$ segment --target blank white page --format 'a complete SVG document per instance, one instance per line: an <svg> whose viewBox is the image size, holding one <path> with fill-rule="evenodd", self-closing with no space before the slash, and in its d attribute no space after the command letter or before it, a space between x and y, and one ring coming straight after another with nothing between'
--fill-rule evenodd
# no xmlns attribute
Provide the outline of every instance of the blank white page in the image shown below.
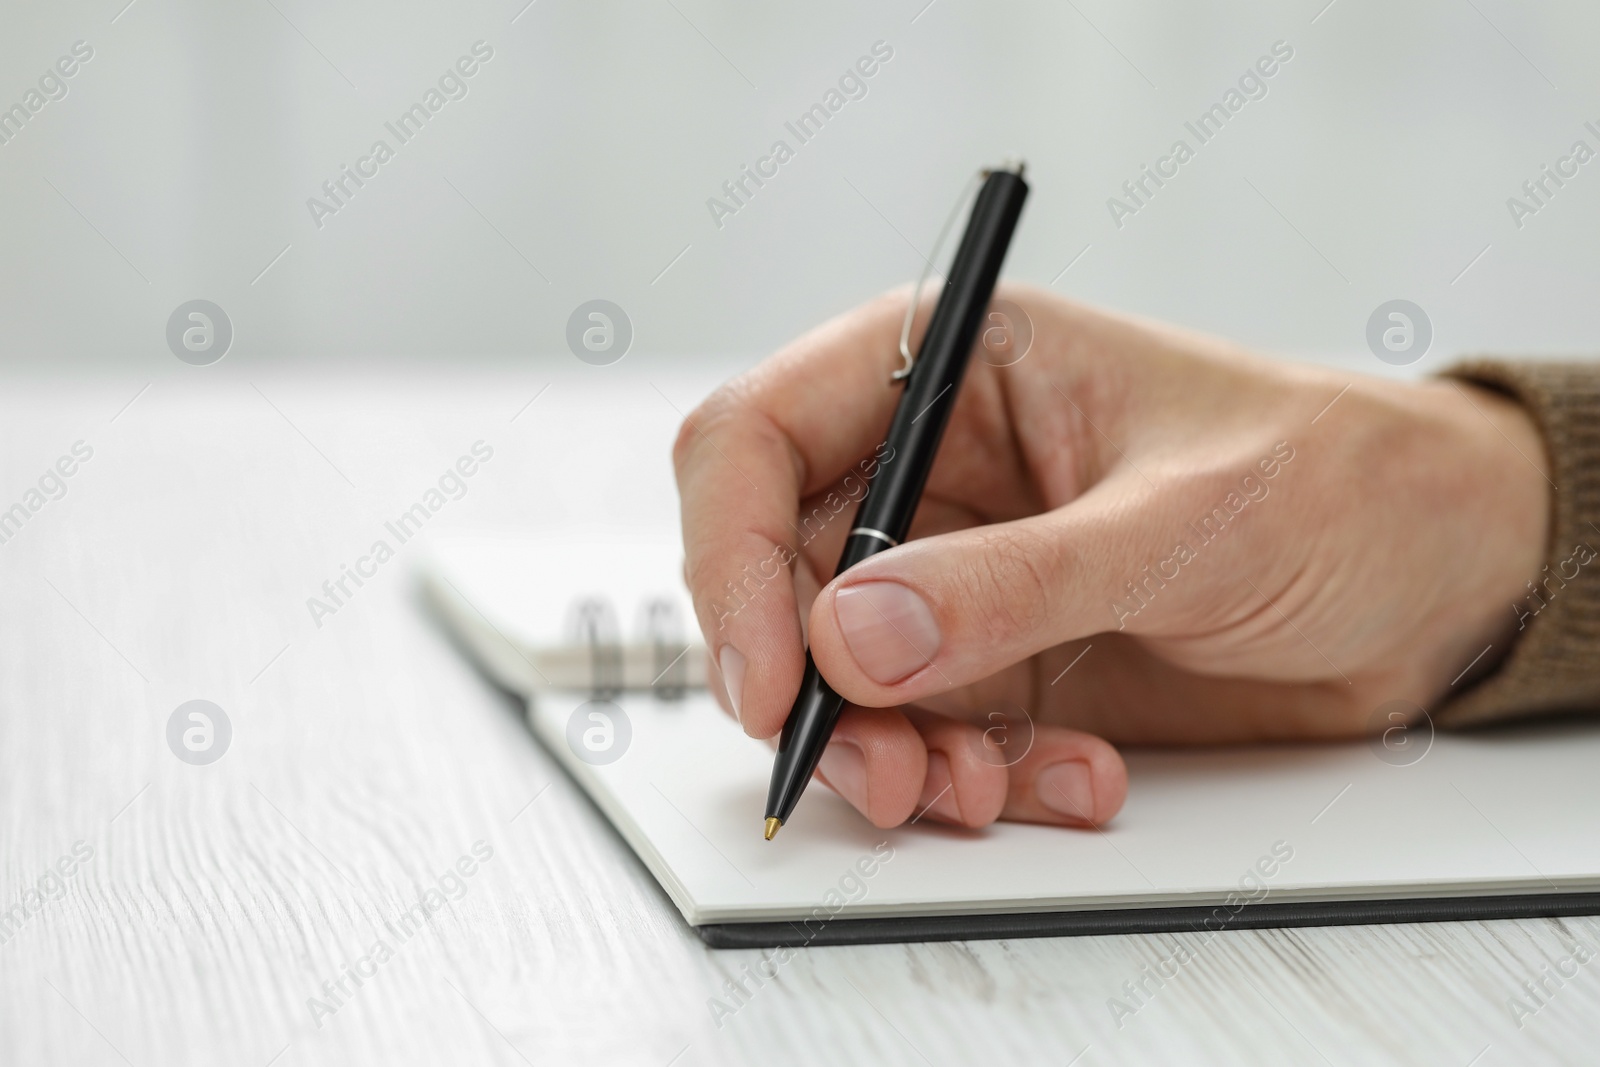
<svg viewBox="0 0 1600 1067"><path fill-rule="evenodd" d="M1383 761L1367 743L1129 752L1131 783L1126 808L1103 830L1074 830L1005 823L972 833L928 823L878 831L818 782L773 842L762 840L763 810L773 752L742 733L702 690L677 703L642 694L618 698L632 737L614 763L590 763L568 740L568 722L589 698L581 692L541 692L532 698L528 717L533 731L596 802L669 893L690 924L799 919L826 905L840 917L1051 911L1222 903L1241 889L1276 902L1593 890L1600 887L1600 775L1600 730L1581 722L1463 735L1438 734L1422 759L1402 767ZM517 612L517 605L480 588L493 572L460 559L473 543L445 541L428 566L485 611ZM523 571L496 579L524 590L540 588L540 576L575 564L544 541L521 555L501 549L495 566ZM503 640L484 627L466 627L461 634L486 662ZM571 574L550 586L571 592ZM496 625L513 631L515 618L496 619Z"/></svg>

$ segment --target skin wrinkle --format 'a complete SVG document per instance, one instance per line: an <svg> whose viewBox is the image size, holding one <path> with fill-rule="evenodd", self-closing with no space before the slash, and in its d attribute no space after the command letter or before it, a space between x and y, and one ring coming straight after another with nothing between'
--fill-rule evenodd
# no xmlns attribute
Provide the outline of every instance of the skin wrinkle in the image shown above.
<svg viewBox="0 0 1600 1067"><path fill-rule="evenodd" d="M1027 473L1034 474L1033 478L1022 480L1034 489L1034 511L1047 509L1054 506L1048 498L1048 493L1040 499L1036 486L1044 484L1039 466L1033 462L1031 451L1020 433L1024 422L1023 414L1017 407L1010 383L1017 380L1017 376L1004 376L1006 368L998 368L997 372L1002 376L997 390L1001 421L1012 453L1021 458L1021 462Z"/></svg>
<svg viewBox="0 0 1600 1067"><path fill-rule="evenodd" d="M1090 479L1090 454L1084 441L1074 436L1074 428L1081 432L1085 427L1070 406L1059 418L1051 418L1051 407L1041 404L1043 417L1027 419L1029 426L1036 426L1042 421L1052 424L1053 434L1029 434L1033 440L1031 444L1020 437L1020 426L1013 436L1027 461L1028 467L1041 488L1042 508L1052 510L1076 500L1093 483ZM1018 399L1023 405L1028 402L1026 397Z"/></svg>
<svg viewBox="0 0 1600 1067"><path fill-rule="evenodd" d="M805 458L793 444L801 436L793 432L795 428L779 423L772 423L781 429L801 475L797 482L801 489L800 497L807 496L811 486L811 476ZM883 350L889 354L881 361L883 380L890 382L892 373L900 364L898 349L899 332L896 328L894 345ZM891 303L901 308L894 322L898 323L903 315L904 299L909 296L909 286L902 295L898 290L881 298L878 303ZM920 332L914 320L910 345L914 353L920 342ZM922 329L926 327L925 318L920 309L916 320L923 320ZM924 297L924 303L931 304L933 297L929 295ZM870 346L871 351L877 352L878 346ZM773 422L763 413L762 418Z"/></svg>
<svg viewBox="0 0 1600 1067"><path fill-rule="evenodd" d="M723 397L715 393L709 402L719 401L708 423L696 418L709 438L711 426L737 418L748 420L772 442L780 447L789 459L793 481L800 497L806 496L812 474L806 458L797 443L798 437L793 428L782 423L762 409L756 401L765 389L765 383L759 379L747 382L737 379L727 388L730 395Z"/></svg>
<svg viewBox="0 0 1600 1067"><path fill-rule="evenodd" d="M988 368L993 385L994 400L991 406L996 431L983 436L986 441L1004 441L1008 448L997 443L990 445L990 450L998 454L991 463L991 467L1006 466L1024 493L1004 515L1005 519L1020 517L1047 509L1047 503L1040 495L1034 466L1018 435L1023 420L1015 405L1010 383L1018 379L1016 375L1008 375L1009 368ZM1002 521L1001 515L986 521Z"/></svg>
<svg viewBox="0 0 1600 1067"><path fill-rule="evenodd" d="M785 451L790 460L793 480L792 484L802 489L800 495L804 496L804 488L810 477L807 464L801 451L785 428L778 424L764 412L747 402L737 414L754 421L757 429L765 433L771 441Z"/></svg>
<svg viewBox="0 0 1600 1067"><path fill-rule="evenodd" d="M1043 670L1046 658L1043 654L1030 657L1028 664L1028 675L1026 687L1029 699L1025 709L1038 706L1046 683L1042 681Z"/></svg>
<svg viewBox="0 0 1600 1067"><path fill-rule="evenodd" d="M1076 498L1099 481L1098 472L1103 466L1099 451L1104 443L1089 425L1081 406L1072 395L1075 383L1070 377L1062 391L1071 401L1061 414L1067 424L1065 435L1065 446L1073 451L1077 482L1073 496L1053 501L1054 506L1061 506Z"/></svg>
<svg viewBox="0 0 1600 1067"><path fill-rule="evenodd" d="M1159 641L1162 648L1176 652L1189 645L1199 645L1213 640L1229 631L1248 633L1265 628L1256 626L1260 620L1276 620L1278 616L1271 603L1259 596L1242 583L1239 601L1243 613L1227 617L1211 628L1199 630L1188 630L1179 638L1162 638L1158 633L1148 632L1142 635L1153 642Z"/></svg>
<svg viewBox="0 0 1600 1067"><path fill-rule="evenodd" d="M1080 471L1080 484L1085 490L1106 477L1123 458L1114 451L1103 434L1110 435L1118 447L1127 450L1133 442L1120 440L1124 435L1121 431L1130 410L1128 388L1114 362L1118 346L1117 340L1098 333L1070 331L1059 360L1067 379L1059 388L1070 401L1069 416L1076 429L1074 442L1085 465Z"/></svg>
<svg viewBox="0 0 1600 1067"><path fill-rule="evenodd" d="M989 550L978 557L984 561L984 575L978 586L984 591L985 599L978 613L985 620L990 630L1021 634L1038 629L1047 617L1052 605L1060 600L1061 573L1048 573L1041 568L1040 559L1049 555L1046 544L1039 533L1021 528L1003 528L988 532L985 541ZM1031 594L1014 596L1018 578L1025 578ZM1029 614L1021 613L1032 608Z"/></svg>
<svg viewBox="0 0 1600 1067"><path fill-rule="evenodd" d="M773 425L742 400L735 391L734 395L720 400L706 413L704 404L682 425L674 447L674 463L680 470L687 463L689 456L706 447L712 431L740 417L758 416L757 423L771 432ZM741 571L728 560L706 556L690 557L685 559L685 571L691 591L705 589L709 580L713 591L726 589L725 581L733 580L737 586ZM706 633L714 634L718 631L715 599L703 603L701 597L695 596L696 612ZM764 549L755 559L764 561L777 549L779 543L771 532L746 525L742 532L761 541ZM791 454L795 451L782 433L774 435Z"/></svg>
<svg viewBox="0 0 1600 1067"><path fill-rule="evenodd" d="M1012 457L1000 453L992 443L994 429L1006 427L994 415L1003 406L1003 386L983 371L990 369L981 364L969 370L969 380L960 395L945 436L971 442L965 450L941 450L930 473L923 500L951 500L970 495L971 484L982 481L994 485L1023 481L1024 473ZM981 508L968 505L977 525L1001 521L1015 513L1024 513L1028 500L1003 498ZM973 452L974 445L982 452Z"/></svg>
<svg viewBox="0 0 1600 1067"><path fill-rule="evenodd" d="M1184 485L1164 491L1168 498L1181 497L1181 501L1168 508L1162 521L1171 531L1171 541L1151 564L1153 570L1179 540L1188 544L1197 552L1197 560L1183 566L1177 577L1163 579L1172 590L1160 589L1152 607L1142 608L1128 623L1132 630L1153 637L1182 630L1184 637L1196 641L1210 640L1237 626L1245 631L1259 614L1274 614L1246 584L1239 583L1237 610L1219 609L1215 593L1203 605L1218 621L1213 625L1196 629L1190 618L1196 611L1189 592L1197 583L1185 581L1185 576L1195 577L1195 566L1211 570L1230 561L1247 530L1235 525L1254 522L1283 489L1276 479L1262 482L1271 486L1268 496L1250 501L1240 513L1233 516L1222 534L1211 542L1198 543L1190 526L1211 513L1229 493L1238 492L1243 468L1236 459L1209 461L1199 460L1202 469L1183 479ZM1289 582L1280 587L1262 590L1279 606ZM1126 603L1125 590L1114 587L1113 594ZM1124 580L1138 581L1138 575L1128 575ZM1154 613L1147 620L1145 611Z"/></svg>
<svg viewBox="0 0 1600 1067"><path fill-rule="evenodd" d="M726 589L725 582L732 581L739 590L741 598L748 598L740 582L743 570L732 568L729 560L701 557L693 562L686 558L684 568L690 590L705 588L707 582L711 581L714 594L719 594ZM701 616L702 626L709 635L719 633L717 606L722 602L714 595L713 599L701 605L700 598L695 597L697 614ZM747 526L741 532L762 542L765 550L753 558L758 561L765 561L778 549L778 545L768 534ZM769 587L775 579L766 581Z"/></svg>

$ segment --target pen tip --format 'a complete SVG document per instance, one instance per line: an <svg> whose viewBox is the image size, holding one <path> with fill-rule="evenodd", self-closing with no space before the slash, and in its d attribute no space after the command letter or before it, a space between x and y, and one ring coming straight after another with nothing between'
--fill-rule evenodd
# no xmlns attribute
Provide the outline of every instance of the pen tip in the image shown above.
<svg viewBox="0 0 1600 1067"><path fill-rule="evenodd" d="M781 820L775 817L770 817L766 819L764 835L765 840L771 841L775 836L782 824Z"/></svg>

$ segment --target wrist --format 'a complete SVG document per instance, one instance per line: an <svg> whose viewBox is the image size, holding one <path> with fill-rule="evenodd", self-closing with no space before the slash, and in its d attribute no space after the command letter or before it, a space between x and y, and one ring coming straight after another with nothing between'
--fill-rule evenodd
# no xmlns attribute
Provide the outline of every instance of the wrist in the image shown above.
<svg viewBox="0 0 1600 1067"><path fill-rule="evenodd" d="M1447 381L1438 385L1453 402L1457 426L1473 444L1461 447L1455 461L1469 473L1470 498L1467 509L1483 540L1478 562L1484 568L1481 581L1466 581L1462 636L1469 643L1460 651L1468 657L1484 654L1472 664L1470 675L1453 684L1464 690L1474 678L1490 672L1505 656L1529 621L1530 594L1536 591L1550 551L1553 483L1551 461L1537 421L1526 407L1506 395L1469 382Z"/></svg>
<svg viewBox="0 0 1600 1067"><path fill-rule="evenodd" d="M1497 670L1466 693L1458 686L1437 721L1456 726L1544 713L1590 709L1600 705L1600 676L1595 669L1595 649L1600 647L1600 589L1593 565L1600 551L1600 441L1593 429L1600 424L1600 369L1593 361L1536 361L1479 359L1453 366L1447 376L1486 388L1495 399L1515 398L1522 416L1531 418L1545 449L1547 523L1544 554L1516 591L1505 642L1511 652Z"/></svg>

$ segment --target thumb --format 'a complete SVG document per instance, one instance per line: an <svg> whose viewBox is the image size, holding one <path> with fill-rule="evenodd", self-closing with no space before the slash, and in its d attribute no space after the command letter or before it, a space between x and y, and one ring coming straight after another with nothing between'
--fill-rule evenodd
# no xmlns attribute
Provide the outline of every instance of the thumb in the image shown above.
<svg viewBox="0 0 1600 1067"><path fill-rule="evenodd" d="M878 707L901 704L981 680L1050 647L1107 630L1138 631L1133 613L1117 607L1128 600L1127 582L1149 580L1142 570L1163 555L1152 532L1166 527L1129 499L1131 491L1109 479L1069 505L1043 515L918 539L860 562L825 587L810 609L809 639L814 661L832 686L854 704Z"/></svg>

